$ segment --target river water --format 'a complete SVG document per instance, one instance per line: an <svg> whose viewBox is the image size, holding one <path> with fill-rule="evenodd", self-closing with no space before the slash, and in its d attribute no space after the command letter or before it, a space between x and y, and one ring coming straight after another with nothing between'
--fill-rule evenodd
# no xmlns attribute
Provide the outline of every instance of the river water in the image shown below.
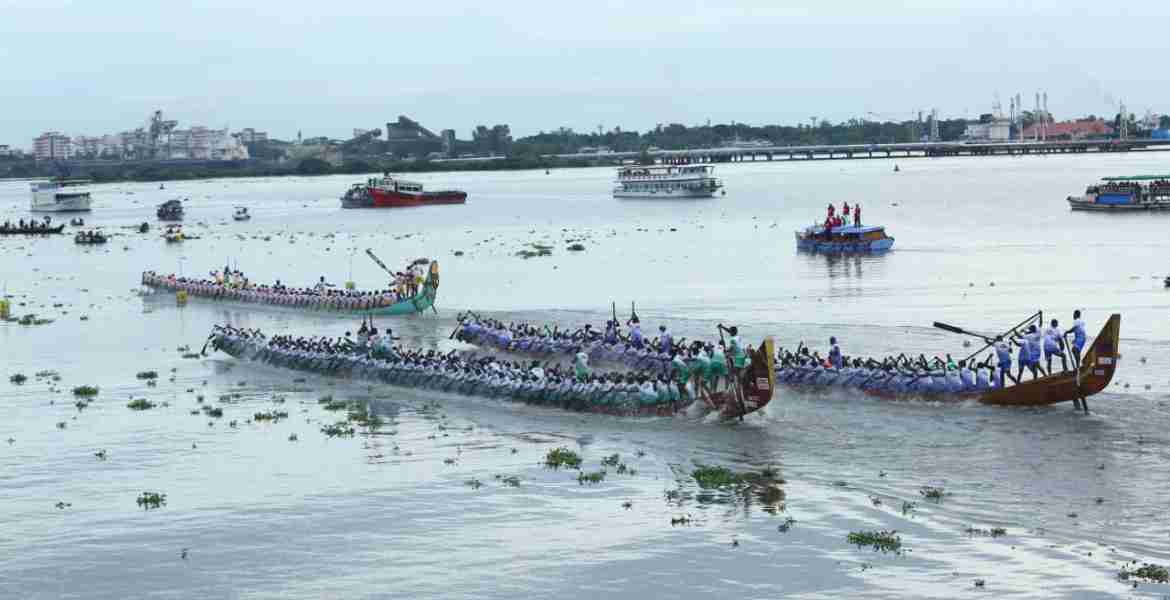
<svg viewBox="0 0 1170 600"><path fill-rule="evenodd" d="M728 189L723 198L690 202L616 201L609 196L611 169L438 174L417 176L430 187L458 187L470 193L466 206L342 212L336 198L356 177L286 178L102 185L86 224L116 235L105 247L76 246L70 238L0 238L0 280L17 316L34 313L53 322L31 326L0 322L0 598L733 597L956 597L990 593L1023 597L1162 597L1170 587L1117 580L1125 561L1170 563L1170 372L1167 273L1170 215L1072 214L1063 199L1104 175L1170 172L1168 154L1127 155L969 158L889 161L732 164L717 168ZM230 262L258 281L384 283L366 247L396 267L418 256L435 257L443 270L437 313L383 321L410 345L445 349L459 311L575 327L636 309L646 327L668 322L677 335L711 338L717 323L738 324L749 341L773 334L779 345L824 348L835 334L848 354L963 353L963 339L931 328L936 319L988 333L1009 327L1038 309L1067 323L1082 308L1092 335L1113 312L1122 313L1122 364L1110 390L1091 399L1089 417L1064 406L1012 409L779 391L770 406L737 425L699 417L620 419L307 377L239 362L220 353L194 359L213 324L225 322L282 333L340 335L356 322L284 311L137 295L140 271L204 273ZM897 243L884 257L833 258L796 253L792 232L843 201L862 204L864 221L885 224ZM749 495L701 493L687 474L698 464L780 472L785 499L771 510ZM341 418L317 403L325 395L369 405L388 425L350 438L328 438L320 428ZM561 445L580 453L591 472L614 452L634 473L613 471L599 484L578 483L577 472L542 468L543 455ZM155 203L188 197L187 243L165 245L152 215ZM848 544L847 535L859 530L897 530L904 552L882 553ZM27 183L2 182L0 221L27 218ZM101 388L94 402L79 410L70 389L84 384ZM524 260L514 254L531 242L552 244L554 255ZM143 491L166 493L166 506L146 511L135 503ZM288 411L276 424L252 420L255 412ZM236 205L250 207L252 222L230 221ZM159 404L146 412L127 409L131 397ZM940 502L922 497L924 485L946 490ZM161 374L154 387L134 375L148 369ZM208 418L199 406L220 406L224 418ZM967 531L1004 527L1001 538ZM566 252L569 240L582 240L585 252ZM145 236L127 227L150 221Z"/></svg>

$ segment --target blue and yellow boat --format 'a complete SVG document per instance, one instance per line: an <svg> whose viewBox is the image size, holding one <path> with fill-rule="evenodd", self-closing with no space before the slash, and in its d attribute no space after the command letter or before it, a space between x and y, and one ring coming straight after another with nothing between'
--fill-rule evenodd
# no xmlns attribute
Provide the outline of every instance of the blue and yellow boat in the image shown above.
<svg viewBox="0 0 1170 600"><path fill-rule="evenodd" d="M869 225L865 226L847 225L828 228L819 225L810 227L795 233L798 251L829 253L878 253L890 250L896 239L885 234L884 226Z"/></svg>

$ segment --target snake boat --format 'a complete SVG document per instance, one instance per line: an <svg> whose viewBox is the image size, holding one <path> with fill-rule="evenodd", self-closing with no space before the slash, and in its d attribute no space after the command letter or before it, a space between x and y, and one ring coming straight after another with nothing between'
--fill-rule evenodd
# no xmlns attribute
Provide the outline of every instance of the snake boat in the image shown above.
<svg viewBox="0 0 1170 600"><path fill-rule="evenodd" d="M55 227L4 227L0 226L0 235L38 235L61 234L65 226L60 225Z"/></svg>
<svg viewBox="0 0 1170 600"><path fill-rule="evenodd" d="M237 359L302 372L382 383L393 386L508 400L577 411L625 416L670 416L696 403L706 401L725 418L741 418L766 406L772 399L775 383L772 338L766 338L752 353L751 363L733 384L701 401L686 385L661 384L655 394L639 393L634 374L625 378L626 384L592 385L570 375L537 375L532 371L505 370L481 362L430 355L403 355L400 348L387 354L375 355L369 352L318 353L274 347L262 336L244 336L217 327L207 342L214 348Z"/></svg>
<svg viewBox="0 0 1170 600"><path fill-rule="evenodd" d="M815 364L811 366L788 366L773 358L775 385L798 390L852 389L874 396L888 398L912 398L946 401L976 401L983 404L1006 406L1040 406L1072 401L1081 401L1104 390L1111 381L1120 359L1119 348L1120 314L1112 314L1074 369L1003 387L936 392L928 386L908 386L896 379L899 374L876 369L865 372L848 372ZM578 352L585 353L592 362L609 363L652 371L671 372L670 355L645 349L634 349L626 344L607 344L599 340L589 341L543 335L514 337L481 325L478 321L464 321L452 337L479 347L537 358L568 357Z"/></svg>
<svg viewBox="0 0 1170 600"><path fill-rule="evenodd" d="M273 286L255 285L236 287L209 281L181 278L174 275L161 275L151 272L143 272L141 284L155 291L179 292L184 291L192 298L246 304L254 304L314 313L330 313L346 316L362 315L393 316L415 314L434 307L439 283L439 267L437 262L431 262L428 274L417 293L408 298L397 300L389 293L366 291L344 290L282 289L278 291Z"/></svg>

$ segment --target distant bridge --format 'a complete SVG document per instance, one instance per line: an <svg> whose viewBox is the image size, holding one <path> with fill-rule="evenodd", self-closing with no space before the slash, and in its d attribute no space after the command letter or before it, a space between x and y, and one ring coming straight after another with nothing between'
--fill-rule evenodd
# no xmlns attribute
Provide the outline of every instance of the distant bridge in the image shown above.
<svg viewBox="0 0 1170 600"><path fill-rule="evenodd" d="M835 145L725 147L679 150L651 150L647 154L657 162L677 160L695 163L715 162L833 160L842 159L865 159L911 157L973 156L1125 152L1140 150L1157 150L1170 149L1170 139L1157 139L1144 138L1121 140L1020 141L1000 142L937 142ZM544 157L566 160L582 160L618 163L637 160L644 155L640 152L606 152L604 153L548 155Z"/></svg>

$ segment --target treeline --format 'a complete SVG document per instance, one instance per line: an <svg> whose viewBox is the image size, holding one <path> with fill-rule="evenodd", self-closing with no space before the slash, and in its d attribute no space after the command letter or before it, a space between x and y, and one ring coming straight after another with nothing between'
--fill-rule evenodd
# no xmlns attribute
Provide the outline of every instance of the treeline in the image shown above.
<svg viewBox="0 0 1170 600"><path fill-rule="evenodd" d="M720 124L689 127L681 124L662 125L644 133L623 131L619 128L607 132L580 133L564 128L518 139L513 143L513 154L523 156L577 153L583 148L606 148L615 152L636 152L654 147L665 150L707 148L733 144L737 141L762 141L779 146L899 143L918 141L929 135L929 123L916 121L896 122L878 122L855 119L836 124L822 120L816 125L779 125L753 126L745 124ZM968 121L961 119L939 120L939 135L942 141L959 140L966 129Z"/></svg>

